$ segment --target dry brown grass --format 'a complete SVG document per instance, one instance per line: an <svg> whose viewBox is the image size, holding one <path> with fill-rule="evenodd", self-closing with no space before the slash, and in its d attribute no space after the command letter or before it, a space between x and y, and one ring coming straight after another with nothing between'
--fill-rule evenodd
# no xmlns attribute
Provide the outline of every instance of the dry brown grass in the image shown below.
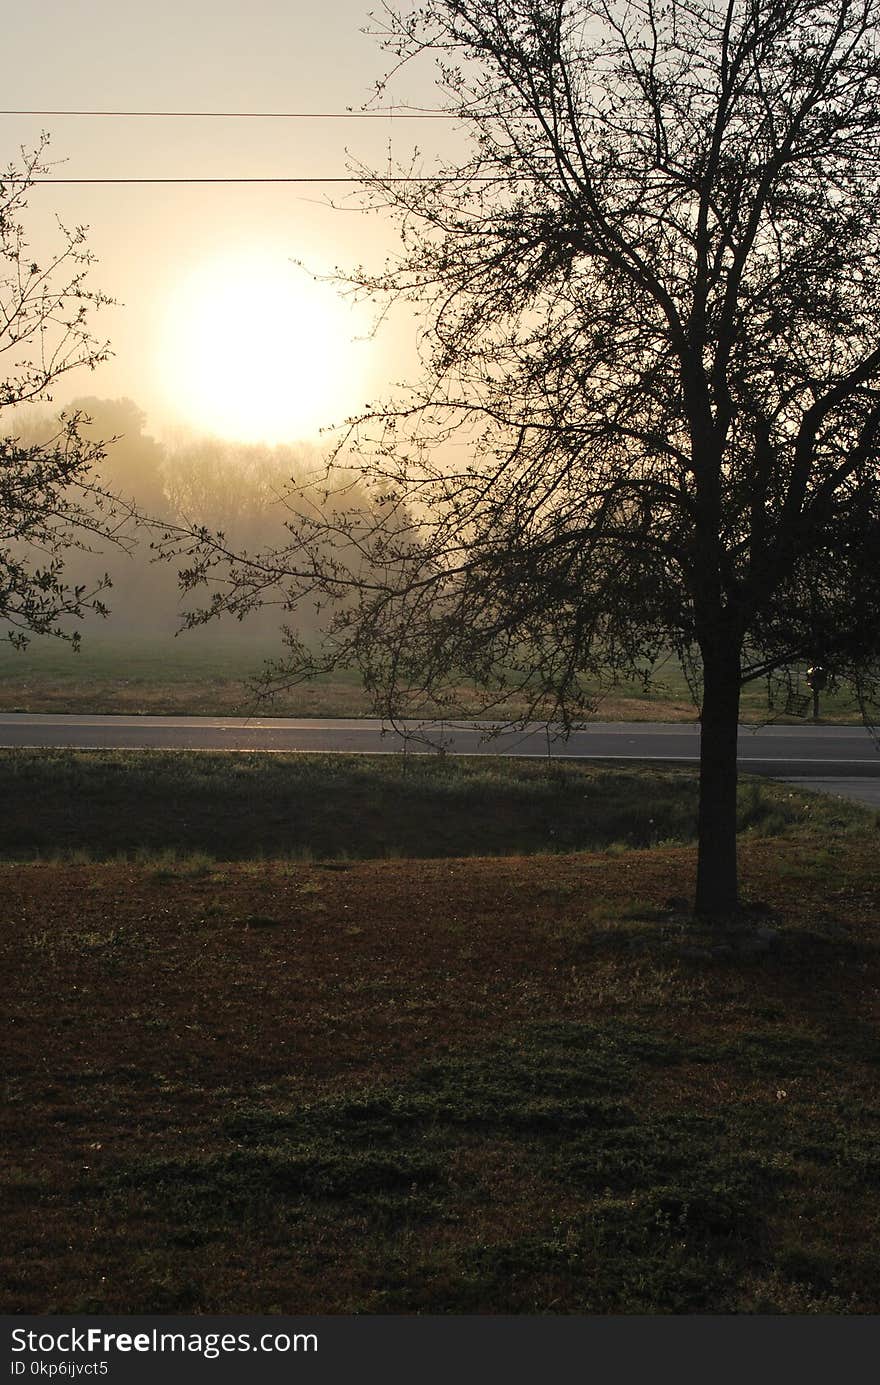
<svg viewBox="0 0 880 1385"><path fill-rule="evenodd" d="M366 691L350 682L326 682L301 685L267 703L256 698L252 685L241 679L164 682L160 679L91 678L7 680L0 684L0 710L63 714L261 716L302 718L373 717L376 712ZM595 712L601 720L681 722L695 721L697 713L692 703L674 699L607 696ZM456 709L427 704L419 715L478 717L485 715L478 700L463 689ZM523 701L511 698L492 710L492 717L515 719L527 710Z"/></svg>
<svg viewBox="0 0 880 1385"><path fill-rule="evenodd" d="M745 891L776 916L781 939L767 955L705 961L680 955L685 920L668 901L693 889L694 851L682 847L606 855L312 865L242 864L169 872L136 865L0 866L4 910L6 1221L3 1255L6 1311L635 1311L878 1311L876 1283L862 1282L880 1224L880 1178L863 1139L876 1120L880 962L876 933L880 888L876 833L835 843L802 835L743 847ZM583 1111L611 1100L630 1108L618 1138L645 1129L670 1168L645 1191L622 1196L614 1170L585 1185ZM706 1227L663 1230L685 1182L741 1140L749 1148L717 1166ZM696 1120L693 1169L675 1172L676 1123ZM366 1144L352 1113L364 1096L379 1109ZM715 1287L696 1288L707 1255L726 1269ZM769 1173L741 1188L756 1147ZM432 1081L450 1094L420 1117ZM519 1063L525 1076L512 1097L502 1085ZM822 1147L833 1107L837 1143ZM648 1217L642 1241L625 1218ZM769 1192L777 1164L785 1195Z"/></svg>

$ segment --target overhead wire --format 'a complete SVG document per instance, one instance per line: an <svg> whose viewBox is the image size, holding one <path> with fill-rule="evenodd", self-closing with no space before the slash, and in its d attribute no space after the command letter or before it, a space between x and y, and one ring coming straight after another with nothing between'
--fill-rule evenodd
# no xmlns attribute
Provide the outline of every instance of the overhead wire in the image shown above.
<svg viewBox="0 0 880 1385"><path fill-rule="evenodd" d="M422 184L505 183L534 180L538 175L473 176L414 175L361 177L349 176L281 176L166 177L33 178L4 176L0 173L0 184L33 186L96 185L166 185L205 184L286 184L363 185L370 182L386 184Z"/></svg>
<svg viewBox="0 0 880 1385"><path fill-rule="evenodd" d="M327 111L323 112L247 111L22 109L0 110L0 116L81 117L125 119L249 119L302 120L380 120L393 123L399 120L440 120L479 119L481 112L449 112L437 110L396 107L375 111ZM369 180L363 177L329 175L291 176L153 177L3 178L2 182L27 186L241 184L362 185ZM437 185L450 183L519 181L523 175L504 178L414 174L382 177L382 183L407 184L420 183Z"/></svg>
<svg viewBox="0 0 880 1385"><path fill-rule="evenodd" d="M0 110L0 116L31 116L117 118L242 119L321 120L395 120L399 119L422 120L446 120L478 118L479 113L456 113L437 110L417 110L403 107L372 111L313 112L261 111L123 110L37 109L18 109Z"/></svg>

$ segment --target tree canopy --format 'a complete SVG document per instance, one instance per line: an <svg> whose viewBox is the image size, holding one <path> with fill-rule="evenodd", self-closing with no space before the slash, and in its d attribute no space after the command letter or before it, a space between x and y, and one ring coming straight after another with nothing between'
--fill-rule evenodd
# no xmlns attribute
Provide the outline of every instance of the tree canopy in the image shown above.
<svg viewBox="0 0 880 1385"><path fill-rule="evenodd" d="M716 915L736 909L735 791L738 706L742 682L819 663L872 696L880 651L880 473L880 5L874 0L432 0L415 11L388 12L380 35L396 68L434 58L444 107L459 117L469 152L435 171L416 164L381 175L364 168L368 201L399 218L401 253L378 274L360 270L350 280L375 300L409 300L421 312L423 375L411 389L353 422L345 440L377 502L370 512L291 513L289 546L242 563L201 535L191 539L188 585L217 580L221 605L242 608L270 583L282 588L291 611L316 592L329 608L324 649L316 656L290 633L290 658L276 671L281 681L341 662L358 662L384 713L412 707L414 689L440 694L470 676L493 694L516 678L541 710L568 722L588 709L589 691L674 650L699 681L702 733L697 908Z"/></svg>
<svg viewBox="0 0 880 1385"><path fill-rule="evenodd" d="M56 244L39 257L29 242L25 222L28 194L34 180L45 171L46 141L0 175L0 559L0 623L13 643L22 647L32 635L52 634L78 642L78 631L70 625L90 610L105 614L103 594L111 582L105 573L88 585L67 580L69 550L109 544L124 545L123 524L132 511L105 488L98 472L106 454L102 443L83 435L84 414L75 409L58 415L48 435L35 441L21 438L22 407L51 401L53 385L79 368L92 370L109 355L109 346L92 335L89 316L112 300L86 286L92 260L83 226L68 229L58 222Z"/></svg>

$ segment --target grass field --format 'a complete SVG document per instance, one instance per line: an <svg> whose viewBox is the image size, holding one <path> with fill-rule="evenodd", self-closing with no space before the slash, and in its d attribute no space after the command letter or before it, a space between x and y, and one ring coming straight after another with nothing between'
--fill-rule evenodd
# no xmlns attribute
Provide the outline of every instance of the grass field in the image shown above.
<svg viewBox="0 0 880 1385"><path fill-rule="evenodd" d="M370 756L134 751L0 750L0 799L5 806L0 829L0 859L185 859L194 854L208 860L337 859L494 855L633 847L696 839L696 778L689 769L597 768L586 763L479 757ZM775 834L804 827L835 832L858 829L868 819L860 808L837 799L800 794L791 785L745 779L739 790L739 828L744 833Z"/></svg>
<svg viewBox="0 0 880 1385"><path fill-rule="evenodd" d="M252 682L267 660L281 653L278 639L236 639L201 630L175 638L111 638L99 631L88 634L79 653L56 641L34 642L23 654L0 642L0 711L112 714L270 715L327 717L373 715L372 705L354 673L338 674L292 689L268 706L256 702ZM652 691L625 683L597 703L595 714L601 720L694 721L698 713L680 670L670 662ZM853 722L861 719L853 698L844 691L822 696L821 712L824 720ZM766 688L757 683L743 690L742 716L746 722L766 719ZM513 697L497 708L497 715L514 717L522 713L524 704ZM459 712L463 715L479 713L473 694L462 688ZM806 697L798 708L774 718L783 721L797 720L808 712ZM449 716L450 707L434 709Z"/></svg>
<svg viewBox="0 0 880 1385"><path fill-rule="evenodd" d="M877 817L845 804L746 783L741 806L744 892L754 918L778 931L767 951L709 951L686 914L694 876L686 775L431 762L414 775L389 760L335 765L243 756L211 770L212 757L178 756L157 757L31 754L2 757L4 802L28 804L0 865L5 1032L3 1309L10 1312L863 1313L880 1311L880 1069ZM48 863L42 835L68 798L74 810L61 856ZM283 819L300 800L300 816L285 835Z"/></svg>

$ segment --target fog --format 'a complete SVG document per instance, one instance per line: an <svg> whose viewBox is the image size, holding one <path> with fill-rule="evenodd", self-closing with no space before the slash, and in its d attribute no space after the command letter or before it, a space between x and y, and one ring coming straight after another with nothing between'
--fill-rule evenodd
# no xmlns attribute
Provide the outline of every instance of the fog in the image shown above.
<svg viewBox="0 0 880 1385"><path fill-rule="evenodd" d="M295 483L315 505L322 499L317 489L309 489L308 478L319 474L324 460L319 446L309 443L273 446L232 442L180 432L161 442L146 431L146 415L132 399L78 398L64 408L83 413L82 435L106 442L106 457L94 479L152 523L127 520L122 527L120 545L96 540L92 551L68 550L65 561L67 582L92 588L107 573L113 585L107 595L108 617L89 614L75 625L86 641L170 637L181 630L184 612L179 593L176 563L159 560L152 544L159 536L162 525L198 525L223 532L234 550L252 552L283 545L290 511L284 499ZM252 614L244 624L228 617L213 621L206 629L188 630L184 639L198 641L238 638L245 642L262 642L277 634L285 614L271 605ZM20 411L11 430L24 446L46 442L58 432L58 410L46 406ZM312 612L298 611L297 626L306 633L315 626Z"/></svg>

